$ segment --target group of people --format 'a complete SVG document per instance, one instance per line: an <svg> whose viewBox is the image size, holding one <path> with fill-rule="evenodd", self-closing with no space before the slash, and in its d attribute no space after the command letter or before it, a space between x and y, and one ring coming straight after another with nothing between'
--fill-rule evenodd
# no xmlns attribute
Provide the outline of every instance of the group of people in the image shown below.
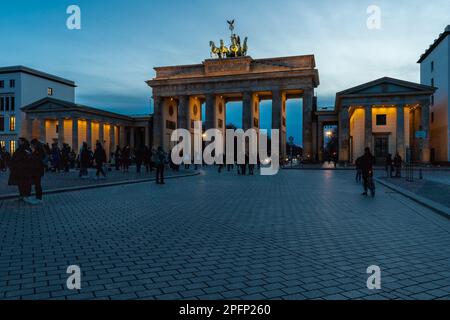
<svg viewBox="0 0 450 320"><path fill-rule="evenodd" d="M394 178L401 178L401 171L403 160L398 152L397 152L394 158L395 159L392 159L392 155L389 153L386 157L385 165L385 169L387 174L387 177Z"/></svg>
<svg viewBox="0 0 450 320"><path fill-rule="evenodd" d="M31 204L38 204L42 202L42 189L41 180L45 172L46 156L43 144L35 139L30 142L24 138L20 138L18 142L18 147L12 156L9 162L10 175L9 177L8 184L17 186L19 191L19 200ZM35 186L35 198L31 198L32 187Z"/></svg>

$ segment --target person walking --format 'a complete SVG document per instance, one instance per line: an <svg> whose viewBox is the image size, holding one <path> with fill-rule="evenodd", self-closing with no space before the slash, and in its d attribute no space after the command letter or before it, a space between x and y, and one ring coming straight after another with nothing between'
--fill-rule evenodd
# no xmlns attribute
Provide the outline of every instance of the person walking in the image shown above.
<svg viewBox="0 0 450 320"><path fill-rule="evenodd" d="M94 154L94 158L96 165L96 178L98 179L100 178L100 174L105 178L106 178L106 174L103 167L107 159L106 153L100 142L96 142L96 148Z"/></svg>
<svg viewBox="0 0 450 320"><path fill-rule="evenodd" d="M30 169L31 185L35 185L36 203L42 203L43 197L42 183L41 182L43 177L45 173L45 160L46 158L45 151L42 145L37 139L32 139L31 144Z"/></svg>
<svg viewBox="0 0 450 320"><path fill-rule="evenodd" d="M61 152L61 159L62 167L65 173L68 173L70 169L70 148L68 144L64 143Z"/></svg>
<svg viewBox="0 0 450 320"><path fill-rule="evenodd" d="M116 149L114 153L115 165L116 172L117 171L119 171L121 166L121 156L122 158L120 146L116 146Z"/></svg>
<svg viewBox="0 0 450 320"><path fill-rule="evenodd" d="M369 148L365 148L365 152L363 156L359 159L361 159L361 167L362 175L364 183L364 193L361 195L367 196L368 194L368 190L372 191L371 192L372 197L376 196L375 195L375 187L373 179L373 172L374 158Z"/></svg>
<svg viewBox="0 0 450 320"><path fill-rule="evenodd" d="M164 151L162 147L158 147L158 149L156 153L156 183L159 184L165 184L164 179L164 172L166 160L166 156Z"/></svg>
<svg viewBox="0 0 450 320"><path fill-rule="evenodd" d="M86 142L83 142L83 144L79 154L79 162L80 168L79 177L82 178L87 178L88 176L88 169L90 165L91 159L90 151Z"/></svg>
<svg viewBox="0 0 450 320"><path fill-rule="evenodd" d="M19 201L23 201L27 203L33 205L37 203L30 198L31 190L30 160L31 153L29 141L24 138L19 138L17 150L14 153L11 159L10 164L10 174L8 182L9 186L17 185L19 192Z"/></svg>

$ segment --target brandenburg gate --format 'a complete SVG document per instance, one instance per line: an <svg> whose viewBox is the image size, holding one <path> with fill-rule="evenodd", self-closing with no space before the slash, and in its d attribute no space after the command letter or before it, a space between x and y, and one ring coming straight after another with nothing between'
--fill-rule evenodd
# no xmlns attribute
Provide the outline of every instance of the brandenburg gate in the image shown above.
<svg viewBox="0 0 450 320"><path fill-rule="evenodd" d="M242 45L240 38L233 33L234 22L229 22L231 33L231 44L228 48L220 40L220 48L211 42L211 58L200 64L159 67L155 68L156 78L147 82L153 91L154 106L153 133L153 147L161 146L168 152L174 144L170 140L172 132L178 128L189 129L193 135L194 122L202 120L202 104L205 103L206 113L205 130L215 128L221 130L225 135L226 125L226 102L243 101L243 131L253 128L260 130L260 101L265 100L272 100L272 129L280 129L280 155L286 156L286 100L296 98L303 98L303 155L311 159L316 152L313 142L313 119L314 90L319 84L319 76L313 55L258 59L254 59L247 55L247 37Z"/></svg>

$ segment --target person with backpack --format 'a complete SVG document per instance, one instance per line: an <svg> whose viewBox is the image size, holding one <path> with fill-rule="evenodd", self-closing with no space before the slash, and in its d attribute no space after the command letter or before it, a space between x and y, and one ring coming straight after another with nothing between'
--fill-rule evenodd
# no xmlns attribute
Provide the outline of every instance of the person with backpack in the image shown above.
<svg viewBox="0 0 450 320"><path fill-rule="evenodd" d="M100 178L100 174L105 178L106 178L106 174L103 167L107 159L106 153L100 142L97 142L95 151L93 157L95 161L96 165L96 178L98 179Z"/></svg>

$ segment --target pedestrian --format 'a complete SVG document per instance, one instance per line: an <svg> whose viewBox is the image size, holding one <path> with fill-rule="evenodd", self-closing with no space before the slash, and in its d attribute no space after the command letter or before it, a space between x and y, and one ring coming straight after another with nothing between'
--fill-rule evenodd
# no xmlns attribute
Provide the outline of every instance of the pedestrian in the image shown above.
<svg viewBox="0 0 450 320"><path fill-rule="evenodd" d="M81 178L87 178L88 176L88 169L90 165L91 160L91 156L89 150L87 142L83 142L82 148L80 149L79 158L80 169L79 176Z"/></svg>
<svg viewBox="0 0 450 320"><path fill-rule="evenodd" d="M361 195L367 196L368 194L368 190L372 191L371 192L372 197L376 196L375 195L375 187L373 179L373 173L374 157L371 153L370 149L369 148L365 148L365 152L363 156L359 159L361 159L361 167L362 175L364 183L364 193Z"/></svg>
<svg viewBox="0 0 450 320"><path fill-rule="evenodd" d="M157 151L156 156L156 183L159 184L165 184L164 179L164 170L166 161L166 157L165 152L164 152L162 147L160 146Z"/></svg>
<svg viewBox="0 0 450 320"><path fill-rule="evenodd" d="M116 172L117 171L119 171L121 166L121 151L120 146L116 146L116 149L114 153L115 165Z"/></svg>
<svg viewBox="0 0 450 320"><path fill-rule="evenodd" d="M5 172L7 171L11 157L9 153L7 152L5 147L3 146L4 147L0 147L0 171Z"/></svg>
<svg viewBox="0 0 450 320"><path fill-rule="evenodd" d="M144 164L146 171L147 175L150 171L151 173L151 154L149 149L146 145L143 149L143 158Z"/></svg>
<svg viewBox="0 0 450 320"><path fill-rule="evenodd" d="M8 183L11 186L15 185L18 186L19 194L19 201L23 201L27 203L33 205L37 203L30 198L31 190L30 160L31 152L30 145L27 139L23 138L19 138L17 150L14 153L11 159L10 164L10 174L9 178Z"/></svg>
<svg viewBox="0 0 450 320"><path fill-rule="evenodd" d="M402 163L403 161L399 153L397 152L394 158L395 176L397 178L401 178L401 173Z"/></svg>
<svg viewBox="0 0 450 320"><path fill-rule="evenodd" d="M57 143L55 143L52 145L51 154L53 171L56 172L60 173L61 169L61 151Z"/></svg>
<svg viewBox="0 0 450 320"><path fill-rule="evenodd" d="M64 143L61 152L61 159L62 167L65 173L68 173L70 169L70 148L68 144Z"/></svg>
<svg viewBox="0 0 450 320"><path fill-rule="evenodd" d="M392 178L393 172L392 167L393 169L393 164L392 155L390 154L388 154L385 159L385 166L386 176Z"/></svg>
<svg viewBox="0 0 450 320"><path fill-rule="evenodd" d="M144 151L142 146L141 146L136 149L135 154L136 167L137 173L139 173L140 175L141 171L142 165L144 161Z"/></svg>
<svg viewBox="0 0 450 320"><path fill-rule="evenodd" d="M42 203L43 197L42 183L41 182L43 177L45 173L45 162L47 157L44 150L43 145L36 139L31 140L31 148L30 167L31 185L35 185L36 203Z"/></svg>
<svg viewBox="0 0 450 320"><path fill-rule="evenodd" d="M362 157L358 157L355 162L356 170L356 181L357 183L361 183L362 179L362 170L361 165Z"/></svg>
<svg viewBox="0 0 450 320"><path fill-rule="evenodd" d="M130 163L131 151L129 146L125 146L122 151L122 161L121 159L122 164L122 168L123 172L128 172Z"/></svg>
<svg viewBox="0 0 450 320"><path fill-rule="evenodd" d="M107 159L105 150L102 146L102 144L98 141L96 144L96 148L94 154L94 158L96 165L96 178L98 179L100 178L100 174L105 178L106 178L106 174L104 170L104 165Z"/></svg>

